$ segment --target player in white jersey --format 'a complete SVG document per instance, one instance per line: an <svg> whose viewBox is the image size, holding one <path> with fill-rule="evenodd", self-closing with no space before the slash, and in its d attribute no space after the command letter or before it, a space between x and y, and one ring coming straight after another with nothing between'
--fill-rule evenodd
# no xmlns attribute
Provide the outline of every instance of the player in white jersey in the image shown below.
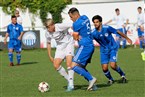
<svg viewBox="0 0 145 97"><path fill-rule="evenodd" d="M105 23L104 22L105 25L112 22L113 21L117 22L116 23L116 29L119 30L119 31L125 33L123 34L127 34L127 32L125 28L129 21L130 20L124 17L124 16L120 14L120 11L117 7L115 10L116 14L112 19ZM126 40L123 38L118 34L116 36L116 42L117 42L119 49L120 47L120 41L122 41L123 42L122 47L123 48L127 47L126 46ZM126 24L124 23L126 20Z"/></svg>
<svg viewBox="0 0 145 97"><path fill-rule="evenodd" d="M15 11L15 15L17 18L17 23L22 25L22 17L20 15L18 10Z"/></svg>
<svg viewBox="0 0 145 97"><path fill-rule="evenodd" d="M73 37L68 33L68 29L72 26L71 22L70 24L59 23L55 24L54 23L52 19L47 19L45 23L45 25L47 29L46 35L47 43L48 55L50 59L51 62L53 63L54 67L60 74L61 75L68 81L68 84L67 91L71 91L69 89L69 87L74 88L73 80L74 72L71 68L72 58L74 55L74 42ZM57 44L56 50L55 53L55 57L53 58L51 54L51 39L55 39L55 40ZM66 62L68 73L65 71L64 67L61 66L61 64L64 58L66 59Z"/></svg>
<svg viewBox="0 0 145 97"><path fill-rule="evenodd" d="M144 31L141 29L143 29L144 19L144 14L142 12L142 8L140 7L137 8L138 13L137 18L137 26L138 36L140 43L140 49L143 49L143 45L144 35Z"/></svg>
<svg viewBox="0 0 145 97"><path fill-rule="evenodd" d="M142 57L142 60L145 61L145 21L144 22L143 24L142 31L144 31L144 52L141 53ZM145 20L145 8L144 10L144 20Z"/></svg>

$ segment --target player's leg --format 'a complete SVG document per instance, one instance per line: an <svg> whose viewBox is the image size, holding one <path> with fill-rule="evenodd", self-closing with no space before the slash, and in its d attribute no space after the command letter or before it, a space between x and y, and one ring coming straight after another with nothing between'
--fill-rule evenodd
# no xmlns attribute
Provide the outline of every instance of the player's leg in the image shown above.
<svg viewBox="0 0 145 97"><path fill-rule="evenodd" d="M72 59L74 55L74 42L73 38L71 38L69 43L67 45L65 49L66 61L67 68L68 72L68 84L67 91L70 91L74 89L74 72L71 67Z"/></svg>
<svg viewBox="0 0 145 97"><path fill-rule="evenodd" d="M143 46L144 50L141 54L142 56L142 60L145 61L145 33L143 33Z"/></svg>
<svg viewBox="0 0 145 97"><path fill-rule="evenodd" d="M126 39L122 37L122 42L123 42L122 46L123 50L126 46ZM125 28L122 28L122 32L126 35L127 35L127 32Z"/></svg>
<svg viewBox="0 0 145 97"><path fill-rule="evenodd" d="M117 65L117 50L112 50L110 54L110 58L109 62L110 60L110 65L112 69L116 71L118 73L119 73L122 78L122 82L126 82L125 74L122 69L118 66Z"/></svg>
<svg viewBox="0 0 145 97"><path fill-rule="evenodd" d="M79 47L73 59L72 65L72 69L78 74L82 76L88 80L89 80L89 83L88 90L92 88L96 81L96 77L95 79L93 76L85 69L81 67L85 67L87 64L88 60L92 55L93 51L94 53L94 48L95 47L91 46L86 47L88 46L82 46L80 47Z"/></svg>
<svg viewBox="0 0 145 97"><path fill-rule="evenodd" d="M143 49L143 37L142 33L143 33L139 27L138 30L138 35L140 43L140 49Z"/></svg>
<svg viewBox="0 0 145 97"><path fill-rule="evenodd" d="M16 52L17 65L20 65L21 57L21 43L22 42L18 41L16 46L14 46L14 48Z"/></svg>
<svg viewBox="0 0 145 97"><path fill-rule="evenodd" d="M55 52L54 62L53 62L54 68L58 71L60 75L62 75L68 81L68 75L65 69L63 66L61 66L61 64L64 58L65 58L65 53L64 53L63 49L58 49L58 48L56 49L56 52ZM61 46L61 45L60 45ZM57 47L58 47L58 46ZM61 47L60 47L61 48Z"/></svg>
<svg viewBox="0 0 145 97"><path fill-rule="evenodd" d="M67 91L72 91L70 90L74 89L74 72L71 67L72 59L73 56L72 55L68 55L67 57L66 55L66 61L68 73L68 84Z"/></svg>
<svg viewBox="0 0 145 97"><path fill-rule="evenodd" d="M100 53L101 59L102 71L103 69L104 74L108 79L107 85L108 84L109 85L113 84L114 80L113 77L112 77L110 72L108 68L109 59L109 55L105 53Z"/></svg>
<svg viewBox="0 0 145 97"><path fill-rule="evenodd" d="M59 73L62 77L63 76L68 82L68 75L64 67L61 66L62 61L63 59L58 58L54 58L54 64L53 62L54 67Z"/></svg>
<svg viewBox="0 0 145 97"><path fill-rule="evenodd" d="M13 42L14 41L10 40L8 46L8 55L10 63L9 65L12 66L14 66L13 61L13 47L14 49L13 44Z"/></svg>

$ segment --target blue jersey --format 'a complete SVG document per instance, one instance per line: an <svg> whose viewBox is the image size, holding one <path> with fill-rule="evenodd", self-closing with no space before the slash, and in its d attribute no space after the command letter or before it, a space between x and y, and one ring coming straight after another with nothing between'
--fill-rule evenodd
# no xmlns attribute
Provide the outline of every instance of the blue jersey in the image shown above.
<svg viewBox="0 0 145 97"><path fill-rule="evenodd" d="M112 35L112 33L115 34L117 34L117 30L110 26L104 25L102 25L102 28L100 32L95 29L92 31L92 35L95 40L100 44L100 51L103 52L109 52L111 50L115 50L116 49L117 51L118 47L117 44Z"/></svg>
<svg viewBox="0 0 145 97"><path fill-rule="evenodd" d="M91 35L91 30L90 21L87 16L83 15L79 17L73 24L73 28L74 32L78 32L80 36L81 37L79 41L78 40L79 45L84 45L93 44L92 38Z"/></svg>
<svg viewBox="0 0 145 97"><path fill-rule="evenodd" d="M19 35L20 37L21 32L23 32L23 28L20 24L16 23L17 24L9 24L7 28L7 33L9 34L10 40L13 39L18 39Z"/></svg>

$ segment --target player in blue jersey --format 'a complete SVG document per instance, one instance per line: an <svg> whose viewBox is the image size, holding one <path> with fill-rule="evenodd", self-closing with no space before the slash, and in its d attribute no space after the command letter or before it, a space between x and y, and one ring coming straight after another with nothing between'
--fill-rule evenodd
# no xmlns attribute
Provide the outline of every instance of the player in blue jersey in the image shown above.
<svg viewBox="0 0 145 97"><path fill-rule="evenodd" d="M144 38L144 34L145 32L141 29L143 29L144 21L144 12L143 14L142 9L143 8L139 7L136 9L138 10L137 21L137 28L138 36L140 43L140 49L143 49Z"/></svg>
<svg viewBox="0 0 145 97"><path fill-rule="evenodd" d="M18 54L16 55L17 57L17 65L20 65L21 56L20 52L21 54L21 41L23 33L23 27L19 24L17 22L17 17L16 16L12 16L11 19L12 23L8 25L6 34L4 40L4 44L6 44L7 40L8 36L9 37L9 41L8 46L9 53L8 54L10 62L10 66L14 66L13 61L13 51L14 51Z"/></svg>
<svg viewBox="0 0 145 97"><path fill-rule="evenodd" d="M68 13L70 17L73 22L73 27L72 27L74 32L73 35L74 39L78 41L79 46L77 50L73 59L72 65L72 69L78 74L84 77L89 81L89 85L87 89L87 90L91 90L95 85L94 85L96 81L96 78L91 75L86 69L86 65L89 63L90 63L92 55L94 51L94 47L91 35L91 32L90 21L86 15L82 15L81 17L77 8L71 8Z"/></svg>
<svg viewBox="0 0 145 97"><path fill-rule="evenodd" d="M100 51L101 61L102 69L105 75L109 80L108 83L109 85L113 84L114 80L110 73L110 71L108 69L108 64L110 63L111 68L117 72L119 73L122 78L121 77L121 82L125 83L126 82L127 82L125 75L125 74L117 64L117 58L118 46L112 35L113 34L118 34L122 36L124 38L131 44L132 44L132 41L124 34L118 30L117 30L110 26L104 25L102 25L102 17L98 15L96 15L92 18L92 22L94 23L95 28L92 32L92 35L95 40L100 44Z"/></svg>

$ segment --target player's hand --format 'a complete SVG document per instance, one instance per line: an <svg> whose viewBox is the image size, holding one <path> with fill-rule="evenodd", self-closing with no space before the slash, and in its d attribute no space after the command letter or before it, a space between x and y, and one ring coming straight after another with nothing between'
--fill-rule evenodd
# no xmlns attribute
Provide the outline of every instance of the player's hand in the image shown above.
<svg viewBox="0 0 145 97"><path fill-rule="evenodd" d="M132 44L132 40L131 39L127 39L127 42L131 44Z"/></svg>
<svg viewBox="0 0 145 97"><path fill-rule="evenodd" d="M21 37L19 35L18 40L21 40Z"/></svg>
<svg viewBox="0 0 145 97"><path fill-rule="evenodd" d="M6 46L7 42L7 39L4 39L4 43Z"/></svg>

